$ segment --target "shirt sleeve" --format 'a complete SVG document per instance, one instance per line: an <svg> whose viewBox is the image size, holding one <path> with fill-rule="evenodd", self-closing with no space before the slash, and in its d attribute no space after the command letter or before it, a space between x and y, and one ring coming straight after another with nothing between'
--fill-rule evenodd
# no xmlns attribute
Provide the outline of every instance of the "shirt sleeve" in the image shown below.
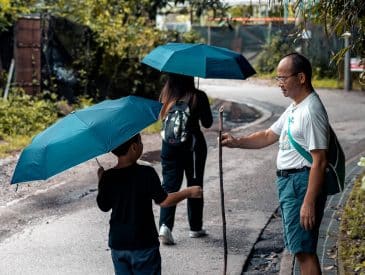
<svg viewBox="0 0 365 275"><path fill-rule="evenodd" d="M288 118L289 106L281 115L278 120L271 125L270 128L276 135L280 136L283 128L286 122L287 124L288 122Z"/></svg>
<svg viewBox="0 0 365 275"><path fill-rule="evenodd" d="M107 212L112 208L112 197L109 195L112 193L108 185L107 180L107 171L105 171L101 177L99 181L98 187L98 191L97 198L96 197L97 204L100 210Z"/></svg>
<svg viewBox="0 0 365 275"><path fill-rule="evenodd" d="M202 91L200 91L198 98L198 106L200 113L200 119L201 123L204 128L209 128L212 126L213 122L213 118L209 102L209 100L206 94Z"/></svg>
<svg viewBox="0 0 365 275"><path fill-rule="evenodd" d="M166 199L168 195L166 191L162 188L160 179L158 175L155 170L151 167L150 166L151 172L151 183L150 181L151 187L151 196L154 201L156 204L160 204L162 202Z"/></svg>

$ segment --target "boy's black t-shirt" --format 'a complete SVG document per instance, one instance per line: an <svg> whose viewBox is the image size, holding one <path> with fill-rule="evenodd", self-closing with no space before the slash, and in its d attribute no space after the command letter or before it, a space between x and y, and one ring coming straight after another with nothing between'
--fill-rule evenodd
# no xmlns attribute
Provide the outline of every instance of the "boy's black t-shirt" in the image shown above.
<svg viewBox="0 0 365 275"><path fill-rule="evenodd" d="M167 198L167 194L161 186L160 180L156 172L152 167L136 164L128 167L119 169L113 168L105 171L102 176L99 182L99 191L97 197L97 203L100 209L106 212L112 209L110 222L109 241L109 247L118 250L124 250L145 249L159 245L158 236L152 208L152 199L158 204Z"/></svg>

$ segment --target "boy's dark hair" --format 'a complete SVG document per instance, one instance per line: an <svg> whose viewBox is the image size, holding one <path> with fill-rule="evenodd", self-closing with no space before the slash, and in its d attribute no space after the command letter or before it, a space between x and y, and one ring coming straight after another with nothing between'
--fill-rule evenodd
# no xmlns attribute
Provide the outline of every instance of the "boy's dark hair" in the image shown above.
<svg viewBox="0 0 365 275"><path fill-rule="evenodd" d="M130 147L133 143L137 143L140 142L141 138L140 134L139 133L137 134L122 144L120 145L116 148L111 151L112 153L118 157L126 155Z"/></svg>

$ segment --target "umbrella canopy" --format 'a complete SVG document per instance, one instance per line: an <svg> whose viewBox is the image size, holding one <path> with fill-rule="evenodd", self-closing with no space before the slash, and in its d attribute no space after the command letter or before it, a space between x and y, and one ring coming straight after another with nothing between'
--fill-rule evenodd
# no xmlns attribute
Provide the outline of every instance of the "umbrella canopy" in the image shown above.
<svg viewBox="0 0 365 275"><path fill-rule="evenodd" d="M11 184L29 181L46 179L56 174L101 154L109 152L138 133L146 127L157 120L162 104L156 101L134 96L129 96L115 100L106 100L90 107L73 112L58 121L35 137L30 145L25 148L21 154L12 177Z"/></svg>
<svg viewBox="0 0 365 275"><path fill-rule="evenodd" d="M158 47L151 51L141 62L163 72L167 72L205 78L239 79L244 79L256 73L248 61L239 53L220 47L211 46L204 44L174 43L169 43Z"/></svg>

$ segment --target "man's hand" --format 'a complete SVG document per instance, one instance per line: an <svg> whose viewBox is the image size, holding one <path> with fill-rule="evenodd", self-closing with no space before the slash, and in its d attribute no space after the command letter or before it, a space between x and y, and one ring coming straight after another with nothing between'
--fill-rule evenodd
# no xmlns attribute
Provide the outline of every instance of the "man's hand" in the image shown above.
<svg viewBox="0 0 365 275"><path fill-rule="evenodd" d="M97 175L99 180L100 180L102 175L104 172L104 168L101 166L100 166L97 171Z"/></svg>
<svg viewBox="0 0 365 275"><path fill-rule="evenodd" d="M221 142L222 146L224 146L232 148L236 147L236 143L237 139L236 139L231 135L228 133L224 133L222 134L222 138Z"/></svg>
<svg viewBox="0 0 365 275"><path fill-rule="evenodd" d="M187 187L187 188L189 192L189 198L202 198L203 193L203 189L199 186L190 186L192 187Z"/></svg>
<svg viewBox="0 0 365 275"><path fill-rule="evenodd" d="M315 203L309 203L303 202L300 212L300 222L302 227L306 230L310 230L314 228L316 222L315 211Z"/></svg>

